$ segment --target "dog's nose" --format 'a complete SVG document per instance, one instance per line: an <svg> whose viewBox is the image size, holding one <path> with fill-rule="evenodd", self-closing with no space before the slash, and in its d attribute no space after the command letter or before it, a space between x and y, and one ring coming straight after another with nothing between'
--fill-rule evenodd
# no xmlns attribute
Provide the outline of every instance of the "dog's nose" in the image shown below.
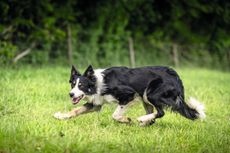
<svg viewBox="0 0 230 153"><path fill-rule="evenodd" d="M73 97L74 95L74 93L69 93L70 97Z"/></svg>

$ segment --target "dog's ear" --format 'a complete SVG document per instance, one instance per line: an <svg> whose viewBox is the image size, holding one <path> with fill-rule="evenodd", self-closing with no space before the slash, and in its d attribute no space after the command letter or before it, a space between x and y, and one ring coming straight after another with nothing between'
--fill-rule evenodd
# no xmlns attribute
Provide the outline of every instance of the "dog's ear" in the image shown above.
<svg viewBox="0 0 230 153"><path fill-rule="evenodd" d="M94 75L94 71L92 66L90 64L84 73L83 76L87 77L88 78L92 81L95 81L96 79Z"/></svg>
<svg viewBox="0 0 230 153"><path fill-rule="evenodd" d="M76 69L74 65L72 65L70 78L69 82L71 83L71 82L73 78L73 76L81 76L80 72Z"/></svg>
<svg viewBox="0 0 230 153"><path fill-rule="evenodd" d="M72 65L71 71L71 75L74 75L81 76L80 72L76 69L74 65Z"/></svg>

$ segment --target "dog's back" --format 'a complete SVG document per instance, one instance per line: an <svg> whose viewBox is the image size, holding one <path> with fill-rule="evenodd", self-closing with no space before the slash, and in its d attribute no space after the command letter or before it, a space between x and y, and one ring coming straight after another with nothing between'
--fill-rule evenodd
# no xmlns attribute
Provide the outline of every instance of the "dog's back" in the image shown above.
<svg viewBox="0 0 230 153"><path fill-rule="evenodd" d="M103 74L104 76L104 83L106 84L107 88L108 89L117 87L122 86L127 86L131 88L137 93L141 96L143 96L144 92L151 81L158 79L162 80L165 83L170 84L174 86L178 89L178 93L179 91L183 98L184 96L183 86L179 77L176 72L172 69L167 67L155 66L151 66L147 67L134 68L120 67L112 67L104 70ZM153 87L154 89L154 84Z"/></svg>

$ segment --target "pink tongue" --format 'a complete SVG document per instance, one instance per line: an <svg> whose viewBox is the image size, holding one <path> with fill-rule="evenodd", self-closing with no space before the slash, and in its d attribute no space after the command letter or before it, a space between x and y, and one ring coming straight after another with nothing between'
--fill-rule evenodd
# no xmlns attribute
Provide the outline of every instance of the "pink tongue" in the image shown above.
<svg viewBox="0 0 230 153"><path fill-rule="evenodd" d="M73 102L76 103L80 101L80 98L73 98Z"/></svg>

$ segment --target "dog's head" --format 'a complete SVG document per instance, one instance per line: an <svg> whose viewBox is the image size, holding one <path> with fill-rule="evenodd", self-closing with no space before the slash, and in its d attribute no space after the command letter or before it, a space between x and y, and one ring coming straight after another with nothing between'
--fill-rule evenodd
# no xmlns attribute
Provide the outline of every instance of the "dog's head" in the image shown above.
<svg viewBox="0 0 230 153"><path fill-rule="evenodd" d="M77 104L80 100L85 98L86 96L90 96L96 93L96 78L94 74L94 71L91 65L90 65L83 74L82 76L79 71L73 66L72 66L70 78L69 82L71 85L71 90L69 94L72 99L72 103L75 104Z"/></svg>

